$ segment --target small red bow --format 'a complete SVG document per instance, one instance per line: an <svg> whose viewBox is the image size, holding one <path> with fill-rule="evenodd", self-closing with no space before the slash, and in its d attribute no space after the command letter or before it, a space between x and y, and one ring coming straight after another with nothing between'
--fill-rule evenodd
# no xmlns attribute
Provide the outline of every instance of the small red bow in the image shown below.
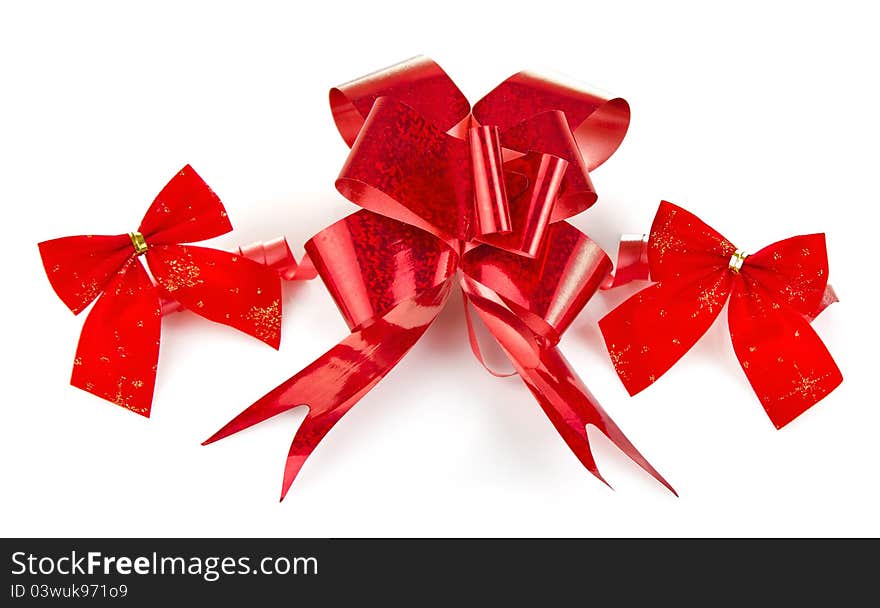
<svg viewBox="0 0 880 608"><path fill-rule="evenodd" d="M201 316L241 330L278 349L280 338L281 302L278 272L243 256L208 248L178 245L215 237L233 230L220 199L188 165L175 175L154 200L136 232L112 236L71 236L39 243L44 268L55 292L76 315L101 294L82 327L70 384L145 416L149 416L155 382L159 349L161 308L160 299L172 299ZM155 282L154 284L137 258L143 253Z"/></svg>
<svg viewBox="0 0 880 608"><path fill-rule="evenodd" d="M655 381L683 356L709 328L730 296L728 323L734 351L747 377L774 425L780 429L835 389L843 381L840 371L809 322L836 299L827 284L828 266L824 234L803 235L782 240L748 256L687 210L663 201L652 224L647 253L651 279L658 282L632 296L602 319L599 324L617 373L632 396Z"/></svg>

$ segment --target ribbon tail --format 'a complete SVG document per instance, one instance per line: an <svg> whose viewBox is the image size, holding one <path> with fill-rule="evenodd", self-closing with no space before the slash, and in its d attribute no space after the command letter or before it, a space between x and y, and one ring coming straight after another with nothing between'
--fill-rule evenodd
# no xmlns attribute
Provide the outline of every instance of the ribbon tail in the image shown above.
<svg viewBox="0 0 880 608"><path fill-rule="evenodd" d="M71 378L71 384L136 413L149 417L156 376L161 325L158 293L141 264L133 257L111 281L88 315L81 333Z"/></svg>
<svg viewBox="0 0 880 608"><path fill-rule="evenodd" d="M409 299L405 300L368 326L353 333L300 372L265 395L205 441L203 445L207 445L300 405L308 405L308 414L295 435L287 457L281 495L282 500L308 457L339 419L347 412L389 372L418 341L440 312L449 294L450 282L446 280Z"/></svg>
<svg viewBox="0 0 880 608"><path fill-rule="evenodd" d="M657 283L631 296L599 321L599 326L616 372L630 395L635 395L653 383L685 355L708 329L720 313L730 291L731 272L712 272L701 278Z"/></svg>
<svg viewBox="0 0 880 608"><path fill-rule="evenodd" d="M824 344L809 324L809 319L793 308L776 300L758 283L746 280L739 283L733 291L728 311L728 320L732 344L742 368L766 412L777 429L781 429L834 390L842 381L842 374Z"/></svg>
<svg viewBox="0 0 880 608"><path fill-rule="evenodd" d="M157 283L165 293L191 311L209 320L232 327L254 337L276 349L280 346L282 308L280 279L278 273L269 267L238 254L190 245L158 245L147 250L146 258Z"/></svg>
<svg viewBox="0 0 880 608"><path fill-rule="evenodd" d="M605 435L617 448L649 474L677 496L677 492L637 449L605 411L577 375L556 347L541 349L539 367L529 368L517 365L519 374L568 446L586 468L600 480L610 486L599 471L592 453L586 426L592 425Z"/></svg>
<svg viewBox="0 0 880 608"><path fill-rule="evenodd" d="M512 314L493 291L475 281L466 279L464 283L465 292L480 316L513 364L516 370L565 442L587 469L604 483L608 484L599 471L592 453L586 427L592 424L633 461L677 496L674 489L633 445L598 403L555 346L534 334L516 315Z"/></svg>

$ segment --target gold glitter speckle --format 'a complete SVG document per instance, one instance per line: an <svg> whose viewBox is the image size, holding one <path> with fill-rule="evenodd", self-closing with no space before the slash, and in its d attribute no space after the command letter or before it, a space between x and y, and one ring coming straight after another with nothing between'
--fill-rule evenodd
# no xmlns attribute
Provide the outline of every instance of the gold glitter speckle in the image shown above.
<svg viewBox="0 0 880 608"><path fill-rule="evenodd" d="M668 214L665 223L651 236L651 246L657 251L658 256L661 260L669 250L678 250L684 252L686 251L685 243L672 228L673 221L676 215L676 210L671 210Z"/></svg>
<svg viewBox="0 0 880 608"><path fill-rule="evenodd" d="M204 282L199 278L200 272L199 267L192 263L181 263L181 260L173 259L166 262L167 271L163 277L163 286L168 292L173 292L181 288L186 288L193 287Z"/></svg>
<svg viewBox="0 0 880 608"><path fill-rule="evenodd" d="M91 279L87 285L84 281L80 283L81 291L75 294L84 301L91 301L97 296L100 291L100 286L96 279ZM73 276L77 276L75 272Z"/></svg>
<svg viewBox="0 0 880 608"><path fill-rule="evenodd" d="M253 306L244 316L244 318L253 322L256 335L262 340L267 341L272 341L277 340L279 331L278 319L280 318L280 301L276 299L269 305L265 307Z"/></svg>
<svg viewBox="0 0 880 608"><path fill-rule="evenodd" d="M808 399L814 401L821 397L824 392L817 391L817 387L831 374L826 373L821 376L804 375L795 364L795 370L798 374L798 378L794 380L792 390L786 394L779 397L779 399L785 399L789 397L799 397Z"/></svg>
<svg viewBox="0 0 880 608"><path fill-rule="evenodd" d="M632 348L629 344L623 350L618 350L616 344L611 344L609 348L609 355L614 367L622 379L629 379L630 375L629 370L624 366L630 362L623 356Z"/></svg>

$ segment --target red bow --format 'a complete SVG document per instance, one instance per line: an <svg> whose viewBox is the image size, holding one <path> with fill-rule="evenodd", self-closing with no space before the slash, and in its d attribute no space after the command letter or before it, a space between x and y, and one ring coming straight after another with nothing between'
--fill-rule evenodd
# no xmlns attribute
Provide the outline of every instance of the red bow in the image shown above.
<svg viewBox="0 0 880 608"><path fill-rule="evenodd" d="M339 192L364 209L321 231L306 244L306 251L351 329L351 335L296 375L266 395L205 442L210 443L304 403L310 410L292 442L285 469L282 499L308 456L335 423L407 353L441 311L455 281L483 320L562 437L587 469L601 479L590 449L586 426L593 424L645 470L669 487L601 408L556 348L561 335L606 277L612 266L606 254L587 236L563 220L591 206L597 200L588 172L606 160L622 141L629 119L628 104L523 72L503 82L470 110L467 100L437 64L425 58L417 58L331 90L330 100L337 128L352 149L336 183ZM473 350L480 357L476 340L471 332Z"/></svg>
<svg viewBox="0 0 880 608"><path fill-rule="evenodd" d="M783 427L838 386L843 378L833 359L808 322L836 299L827 284L828 266L824 234L801 235L778 242L748 256L687 210L663 201L652 224L647 253L651 279L658 283L638 292L604 317L599 324L616 370L630 394L636 394L660 377L695 344L718 316L729 296L728 324L734 350L743 369L769 417L777 428Z"/></svg>
<svg viewBox="0 0 880 608"><path fill-rule="evenodd" d="M186 166L169 182L152 203L136 232L113 236L72 236L39 243L44 268L55 292L76 315L101 294L82 327L70 384L145 416L149 416L154 388L159 350L161 308L160 297L172 299L205 318L234 327L278 348L280 337L281 304L279 276L274 270L240 255L211 249L177 244L205 240L229 232L232 228L221 201L191 167ZM156 284L155 286L137 259L143 253Z"/></svg>

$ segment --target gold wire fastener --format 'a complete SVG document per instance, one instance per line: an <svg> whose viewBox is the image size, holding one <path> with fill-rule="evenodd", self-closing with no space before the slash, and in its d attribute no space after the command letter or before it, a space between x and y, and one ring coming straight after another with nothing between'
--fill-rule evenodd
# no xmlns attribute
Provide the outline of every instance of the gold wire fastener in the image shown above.
<svg viewBox="0 0 880 608"><path fill-rule="evenodd" d="M143 254L147 251L148 247L144 237L139 231L129 232L129 237L137 255Z"/></svg>
<svg viewBox="0 0 880 608"><path fill-rule="evenodd" d="M729 264L729 269L735 273L739 273L747 256L747 254L742 249L737 249L730 259Z"/></svg>

